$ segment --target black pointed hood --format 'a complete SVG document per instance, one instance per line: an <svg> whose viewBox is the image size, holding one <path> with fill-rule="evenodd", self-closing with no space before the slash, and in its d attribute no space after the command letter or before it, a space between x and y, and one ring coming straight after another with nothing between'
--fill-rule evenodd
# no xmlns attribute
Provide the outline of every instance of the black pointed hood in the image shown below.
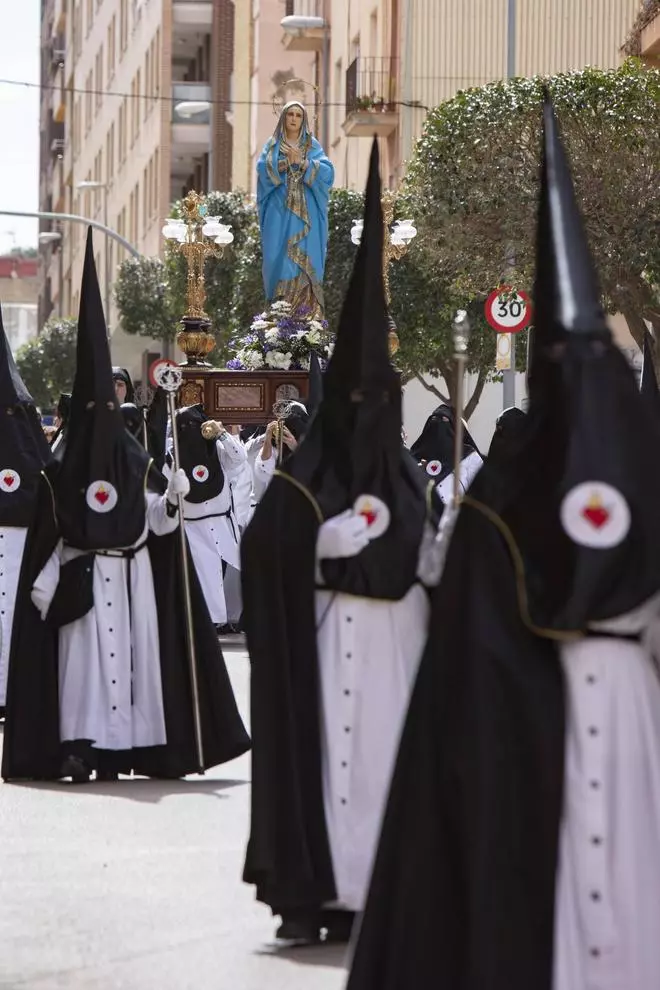
<svg viewBox="0 0 660 990"><path fill-rule="evenodd" d="M202 425L209 420L201 403L179 409L175 417L179 446L180 467L185 471L190 483L190 491L184 498L189 503L197 504L213 499L222 493L225 485L225 476L220 463L216 439L205 439L202 433Z"/></svg>
<svg viewBox="0 0 660 990"><path fill-rule="evenodd" d="M40 471L48 464L52 456L34 403L17 369L5 333L0 310L0 526L29 527L36 502Z"/></svg>
<svg viewBox="0 0 660 990"><path fill-rule="evenodd" d="M363 234L340 319L334 350L323 378L323 397L302 444L282 469L312 496L325 520L350 508L363 511L374 527L374 537L364 551L353 559L322 562L324 584L331 589L374 598L401 599L416 580L417 558L425 517L425 496L418 470L401 444L402 402L400 379L389 359L388 326L382 267L384 227L382 218L378 147L374 140L366 192ZM388 517L389 521L381 535L376 535ZM376 517L368 510L370 506L377 508Z"/></svg>
<svg viewBox="0 0 660 990"><path fill-rule="evenodd" d="M126 430L115 392L107 333L93 252L92 231L88 232L82 282L77 344L77 359L66 445L60 469L54 481L57 514L64 541L79 549L105 549L131 546L141 536L145 525L145 485L149 459L143 448Z"/></svg>
<svg viewBox="0 0 660 990"><path fill-rule="evenodd" d="M660 590L660 464L647 453L660 447L660 425L640 396L632 369L611 339L601 307L596 276L552 106L545 97L543 159L537 241L536 336L529 406L521 440L506 462L487 465L476 480L468 500L484 504L497 516L516 565L522 618L543 635L582 633L589 623L625 614Z"/></svg>
<svg viewBox="0 0 660 990"><path fill-rule="evenodd" d="M421 433L409 450L418 464L425 462L423 466L429 478L439 483L452 473L454 467L455 413L452 407L443 403L436 408L427 420ZM477 445L466 428L464 428L462 458L478 451Z"/></svg>
<svg viewBox="0 0 660 990"><path fill-rule="evenodd" d="M645 330L643 348L643 361L640 385L640 393L654 414L660 416L660 396L654 365L653 345L651 336L649 332Z"/></svg>

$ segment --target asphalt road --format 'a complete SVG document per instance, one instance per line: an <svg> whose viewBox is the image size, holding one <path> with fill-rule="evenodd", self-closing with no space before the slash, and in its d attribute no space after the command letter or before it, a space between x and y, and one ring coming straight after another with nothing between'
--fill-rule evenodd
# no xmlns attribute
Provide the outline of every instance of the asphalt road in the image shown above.
<svg viewBox="0 0 660 990"><path fill-rule="evenodd" d="M244 757L204 776L169 783L129 778L114 784L76 786L66 783L23 785L0 784L0 989L5 990L292 990L339 990L345 985L344 950L336 946L280 951L272 943L274 926L268 910L255 903L252 890L240 882L249 811L249 757ZM247 718L248 659L242 647L235 644L224 649L241 711Z"/></svg>

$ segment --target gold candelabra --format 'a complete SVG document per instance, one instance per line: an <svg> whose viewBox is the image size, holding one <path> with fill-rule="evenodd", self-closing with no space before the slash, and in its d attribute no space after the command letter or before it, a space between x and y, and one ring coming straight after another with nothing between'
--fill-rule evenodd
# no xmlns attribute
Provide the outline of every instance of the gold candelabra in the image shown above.
<svg viewBox="0 0 660 990"><path fill-rule="evenodd" d="M222 257L225 247L234 240L229 225L221 224L218 217L209 217L206 200L198 192L190 191L182 202L182 218L169 218L163 230L163 235L168 241L172 250L183 255L187 263L187 285L186 292L187 310L181 322L184 328L177 334L177 344L186 356L188 365L202 364L215 345L215 338L210 332L211 322L206 312L205 263L208 257Z"/></svg>
<svg viewBox="0 0 660 990"><path fill-rule="evenodd" d="M382 193L381 202L384 229L382 263L383 280L386 302L388 309L391 301L390 274L390 266L393 261L397 261L404 257L408 250L410 243L416 235L417 231L411 220L402 220L394 221L396 198L394 191L388 190ZM356 220L351 231L352 243L359 244L362 236L363 220ZM395 329L390 329L389 334L390 355L394 356L399 348L399 338Z"/></svg>

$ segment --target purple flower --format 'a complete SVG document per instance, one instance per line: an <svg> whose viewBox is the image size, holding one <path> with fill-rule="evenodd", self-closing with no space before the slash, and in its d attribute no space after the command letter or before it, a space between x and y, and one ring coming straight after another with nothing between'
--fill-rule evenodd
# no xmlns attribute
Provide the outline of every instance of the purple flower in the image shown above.
<svg viewBox="0 0 660 990"><path fill-rule="evenodd" d="M226 367L230 370L245 370L243 363L238 358L234 358L227 361Z"/></svg>

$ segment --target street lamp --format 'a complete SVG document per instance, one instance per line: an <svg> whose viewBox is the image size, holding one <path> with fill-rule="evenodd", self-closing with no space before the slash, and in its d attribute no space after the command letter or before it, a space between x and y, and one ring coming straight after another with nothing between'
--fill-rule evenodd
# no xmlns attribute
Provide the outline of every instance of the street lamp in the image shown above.
<svg viewBox="0 0 660 990"><path fill-rule="evenodd" d="M417 230L411 219L393 221L395 201L393 192L387 190L383 195L381 201L384 225L387 231L387 236L384 240L383 249L383 277L387 307L391 301L389 270L392 261L401 259L406 253L410 244L417 234ZM364 224L363 219L354 219L351 231L352 244L359 245L362 237ZM397 353L399 344L398 335L392 329L389 334L391 354Z"/></svg>
<svg viewBox="0 0 660 990"><path fill-rule="evenodd" d="M233 242L234 238L230 225L222 224L219 217L209 215L205 199L194 191L190 191L182 203L182 218L168 218L162 230L163 237L170 243L172 249L185 257L187 264L187 311L182 320L183 328L177 335L176 343L185 354L188 366L203 363L215 345L215 338L210 332L211 322L205 310L206 295L204 266L207 257L222 257L224 248Z"/></svg>
<svg viewBox="0 0 660 990"><path fill-rule="evenodd" d="M110 281L111 283L109 248L109 239L106 232L105 239L104 274L104 293L105 297L104 304L106 322L109 331L110 323ZM98 180L86 180L77 183L76 187L80 190L103 190L103 222L105 227L108 228L108 184Z"/></svg>
<svg viewBox="0 0 660 990"><path fill-rule="evenodd" d="M38 238L40 245L50 245L53 249L57 243L59 245L58 274L58 316L63 319L63 243L63 236L61 232L55 231L45 231L38 234Z"/></svg>

